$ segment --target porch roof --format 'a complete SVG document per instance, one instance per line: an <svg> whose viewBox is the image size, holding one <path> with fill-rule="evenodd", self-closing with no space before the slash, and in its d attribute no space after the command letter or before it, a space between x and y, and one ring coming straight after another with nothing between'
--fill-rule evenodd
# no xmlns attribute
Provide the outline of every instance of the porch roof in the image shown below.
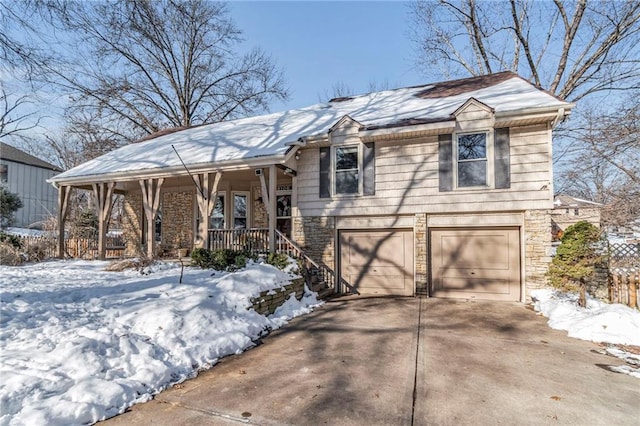
<svg viewBox="0 0 640 426"><path fill-rule="evenodd" d="M326 135L334 124L346 115L363 125L363 129L398 126L414 122L450 121L453 113L465 102L472 97L494 109L496 113L521 113L540 108L561 108L570 109L573 105L542 91L510 71L496 74L428 85L391 90L335 99L304 108L195 127L155 137L125 146L73 168L50 179L53 183L79 183L93 181L105 181L114 176L132 176L180 170L182 165L172 146L176 149L187 166L196 169L215 168L233 164L260 165L261 160L273 162L283 161L290 144L306 137Z"/></svg>

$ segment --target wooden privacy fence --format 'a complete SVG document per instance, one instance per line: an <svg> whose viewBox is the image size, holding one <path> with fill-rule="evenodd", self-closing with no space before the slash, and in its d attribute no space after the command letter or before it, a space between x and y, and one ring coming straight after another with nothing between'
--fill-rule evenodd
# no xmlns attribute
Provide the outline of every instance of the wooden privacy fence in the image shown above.
<svg viewBox="0 0 640 426"><path fill-rule="evenodd" d="M72 258L93 259L98 258L98 243L97 239L87 238L69 238L65 240L65 255ZM57 256L57 237L44 237L22 236L20 238L23 250L27 251L31 248L38 247L44 252L45 257L52 258ZM123 236L106 236L106 258L118 258L123 257L125 246Z"/></svg>
<svg viewBox="0 0 640 426"><path fill-rule="evenodd" d="M634 308L639 307L638 302L640 295L640 269L624 268L614 268L609 271L610 280L609 287L609 298L612 303L620 303Z"/></svg>
<svg viewBox="0 0 640 426"><path fill-rule="evenodd" d="M611 244L609 247L609 299L611 303L621 303L634 308L639 308L640 290L640 244Z"/></svg>

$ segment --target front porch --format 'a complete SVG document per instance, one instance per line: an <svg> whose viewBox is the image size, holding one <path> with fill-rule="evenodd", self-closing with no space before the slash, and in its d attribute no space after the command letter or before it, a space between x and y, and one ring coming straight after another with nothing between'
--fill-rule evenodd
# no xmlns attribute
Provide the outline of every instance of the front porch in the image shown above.
<svg viewBox="0 0 640 426"><path fill-rule="evenodd" d="M207 248L211 250L229 249L257 254L284 253L301 260L307 283L313 289L335 289L335 272L329 267L308 257L291 238L292 219L298 215L296 203L296 171L281 164L259 167L242 166L229 169L194 173L166 174L162 177L133 178L73 186L59 186L59 229L62 236L68 208L69 195L72 189L89 190L93 192L99 224L98 258L104 259L107 249L106 240L114 197L117 193L123 196L122 238L124 243L124 257L181 258L189 255L194 248ZM65 252L63 244L57 252L62 258Z"/></svg>
<svg viewBox="0 0 640 426"><path fill-rule="evenodd" d="M92 191L99 224L98 235L98 258L104 258L106 249L105 238L108 231L114 197L117 193L124 197L122 223L126 257L141 256L154 257L183 254L196 247L236 249L249 241L261 252L275 252L277 241L275 231L279 230L285 235L290 235L292 215L294 211L295 171L280 165L271 165L264 167L245 167L210 172L188 173L133 179L126 179L73 186L59 186L59 230L62 237L69 208L69 195L72 189ZM64 247L59 247L58 256L64 256Z"/></svg>

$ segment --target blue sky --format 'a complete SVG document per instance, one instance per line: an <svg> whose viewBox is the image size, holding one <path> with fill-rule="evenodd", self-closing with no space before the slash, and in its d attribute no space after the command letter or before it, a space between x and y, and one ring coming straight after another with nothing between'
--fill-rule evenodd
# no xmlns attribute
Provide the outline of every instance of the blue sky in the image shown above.
<svg viewBox="0 0 640 426"><path fill-rule="evenodd" d="M432 81L416 70L412 60L414 53L408 34L409 10L406 2L323 2L288 1L284 2L233 2L229 4L231 16L242 31L247 48L258 46L270 54L283 70L291 93L290 101L283 103L273 103L270 110L275 111L302 107L316 103L332 95L332 87L337 84L346 85L357 93L367 93L371 82L391 88L427 83Z"/></svg>

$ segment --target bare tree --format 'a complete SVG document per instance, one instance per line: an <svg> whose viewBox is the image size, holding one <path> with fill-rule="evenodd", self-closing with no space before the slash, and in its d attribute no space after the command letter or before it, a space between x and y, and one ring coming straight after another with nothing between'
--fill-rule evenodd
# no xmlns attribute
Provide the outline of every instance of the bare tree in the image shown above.
<svg viewBox="0 0 640 426"><path fill-rule="evenodd" d="M11 136L17 136L24 135L24 132L37 127L41 119L31 107L32 102L27 95L13 96L5 90L4 84L0 81L0 138Z"/></svg>
<svg viewBox="0 0 640 426"><path fill-rule="evenodd" d="M597 1L577 0L573 2L562 0L547 2L528 0L479 1L475 0L440 0L436 1L418 1L412 5L412 36L417 46L417 63L428 72L441 74L447 78L478 75L507 70L516 72L555 95L573 102L594 93L640 87L640 50L638 39L640 32L640 2L635 0Z"/></svg>
<svg viewBox="0 0 640 426"><path fill-rule="evenodd" d="M640 141L637 136L640 132L640 105L637 101L640 92L632 92L621 98L614 109L611 105L586 108L579 120L569 131L565 132L565 137L570 140L573 151L571 165L561 175L564 186L561 190L606 204L603 214L603 219L606 223L620 225L640 216Z"/></svg>
<svg viewBox="0 0 640 426"><path fill-rule="evenodd" d="M318 102L325 102L331 99L338 98L342 98L357 95L360 93L344 81L338 81L332 85L330 90L325 90L322 95L318 94ZM370 93L379 91L390 90L390 83L386 79L381 82L374 80L370 80L367 87L367 91Z"/></svg>
<svg viewBox="0 0 640 426"><path fill-rule="evenodd" d="M37 13L34 2L39 0L4 0L0 2L0 21L2 28L0 32L0 67L15 72L20 72L24 74L28 77L32 67L36 61L40 62L45 53L42 49L38 49L30 40L30 36L38 31L31 23L31 18Z"/></svg>
<svg viewBox="0 0 640 426"><path fill-rule="evenodd" d="M226 120L265 110L272 99L286 99L287 94L282 73L267 54L257 48L240 54L241 32L229 18L226 4L195 0L132 0L89 2L69 2L61 0L45 4L52 15L51 22L64 35L59 39L74 55L41 64L47 81L72 94L70 105L73 115L99 117L100 126L121 144L165 128L184 127Z"/></svg>
<svg viewBox="0 0 640 426"><path fill-rule="evenodd" d="M506 70L514 71L556 96L572 101L588 99L609 101L596 110L586 107L590 102L583 103L568 126L559 129L554 150L554 164L560 170L557 190L607 204L604 215L606 222L623 222L639 214L639 183L638 112L637 92L618 106L611 93L638 90L640 82L640 2L633 0L612 1L556 0L546 2L529 0L478 1L474 0L440 0L436 1L418 1L412 4L412 34L417 47L417 63L430 73L439 73L447 78L486 74Z"/></svg>

